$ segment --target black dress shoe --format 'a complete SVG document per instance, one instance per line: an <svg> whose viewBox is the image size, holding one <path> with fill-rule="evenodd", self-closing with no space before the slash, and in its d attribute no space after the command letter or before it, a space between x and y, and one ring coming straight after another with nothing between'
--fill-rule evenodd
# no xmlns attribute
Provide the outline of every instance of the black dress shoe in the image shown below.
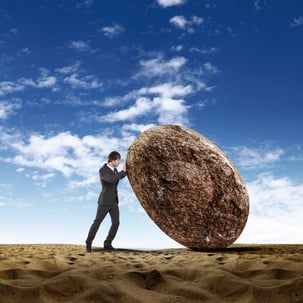
<svg viewBox="0 0 303 303"><path fill-rule="evenodd" d="M105 246L104 244L104 250L111 251L117 250L110 244L106 244Z"/></svg>

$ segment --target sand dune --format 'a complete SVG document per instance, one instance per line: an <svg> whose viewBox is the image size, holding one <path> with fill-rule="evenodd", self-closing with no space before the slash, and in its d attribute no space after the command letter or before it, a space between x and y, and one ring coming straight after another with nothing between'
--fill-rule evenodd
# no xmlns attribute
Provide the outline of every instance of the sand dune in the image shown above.
<svg viewBox="0 0 303 303"><path fill-rule="evenodd" d="M159 303L195 302L220 303L226 302L241 303L267 302L278 303L303 303L303 245L234 245L224 251L204 252L197 252L185 249L160 250L156 251L122 250L114 252L106 252L101 248L95 247L93 254L87 254L83 245L44 245L0 245L0 303L46 303L63 302L84 303L88 302Z"/></svg>

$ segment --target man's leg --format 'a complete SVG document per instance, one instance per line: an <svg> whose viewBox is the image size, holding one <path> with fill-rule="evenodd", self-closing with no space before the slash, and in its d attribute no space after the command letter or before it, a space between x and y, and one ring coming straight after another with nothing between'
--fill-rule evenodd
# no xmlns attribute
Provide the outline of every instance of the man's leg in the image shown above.
<svg viewBox="0 0 303 303"><path fill-rule="evenodd" d="M105 217L109 210L109 207L102 205L98 204L98 206L96 216L94 221L90 228L86 242L87 247L87 251L91 250L91 246L97 232L101 223Z"/></svg>
<svg viewBox="0 0 303 303"><path fill-rule="evenodd" d="M116 235L120 223L119 218L119 209L118 204L114 206L109 210L109 211L111 219L111 223L112 223L108 234L106 239L104 243L104 248L107 249L113 249L112 245L111 244Z"/></svg>

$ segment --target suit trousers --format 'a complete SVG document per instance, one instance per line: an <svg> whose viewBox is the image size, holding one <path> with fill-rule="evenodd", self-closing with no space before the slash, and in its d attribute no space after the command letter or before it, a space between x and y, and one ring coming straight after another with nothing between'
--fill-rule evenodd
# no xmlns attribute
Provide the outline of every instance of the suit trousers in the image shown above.
<svg viewBox="0 0 303 303"><path fill-rule="evenodd" d="M98 204L97 212L96 217L89 231L88 236L86 242L87 244L91 244L95 237L100 225L107 214L109 213L111 218L111 226L108 233L107 237L105 241L107 244L111 244L111 243L115 237L120 223L119 220L119 209L118 204L110 205L108 205Z"/></svg>

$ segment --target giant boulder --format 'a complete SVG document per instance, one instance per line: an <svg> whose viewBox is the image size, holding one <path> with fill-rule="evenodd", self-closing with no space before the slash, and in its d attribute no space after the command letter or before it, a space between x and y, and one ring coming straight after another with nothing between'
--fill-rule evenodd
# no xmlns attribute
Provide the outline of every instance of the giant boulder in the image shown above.
<svg viewBox="0 0 303 303"><path fill-rule="evenodd" d="M202 251L222 249L233 243L240 235L247 221L249 210L249 198L244 182L237 170L225 154L213 143L202 135L191 129L175 125L163 125L151 128L140 134L130 146L126 160L128 177L131 185L139 201L145 210L158 227L174 240L189 248Z"/></svg>

